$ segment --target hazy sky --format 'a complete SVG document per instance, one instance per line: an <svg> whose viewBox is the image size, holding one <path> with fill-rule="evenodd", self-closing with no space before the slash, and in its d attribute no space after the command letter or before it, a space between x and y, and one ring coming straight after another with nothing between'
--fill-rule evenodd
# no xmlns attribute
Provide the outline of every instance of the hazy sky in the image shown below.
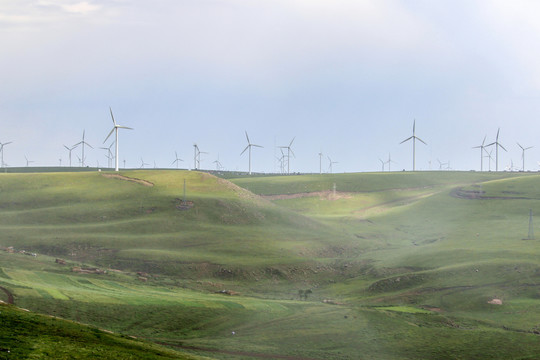
<svg viewBox="0 0 540 360"><path fill-rule="evenodd" d="M245 129L253 142L265 147L253 150L253 171L278 171L275 145L286 145L295 137L290 171L319 172L319 151L335 160L334 172L377 171L390 152L395 163L391 169L412 168L412 143L398 144L412 134L412 122L416 118L416 132L429 145L417 144L417 169L439 169L438 159L459 170L480 169L480 153L471 147L493 141L500 126L500 141L509 152L500 154L499 169L511 164L521 167L521 151L516 143L535 147L526 153L526 169L538 170L540 157L540 3L536 1L470 0L463 1L319 0L88 0L0 1L0 142L14 141L5 147L5 162L11 166L25 166L25 155L37 165L67 165L68 153L63 147L80 141L85 128L87 141L97 149L87 151L87 164L107 165L103 141L113 125L108 110L110 105L119 124L136 128L120 134L120 161L126 160L128 167L138 167L144 161L162 167L170 167L176 150L184 161L183 167L193 167L193 142L206 152L200 167L212 170L217 156L227 170L248 170L248 157L239 155L246 145Z"/></svg>

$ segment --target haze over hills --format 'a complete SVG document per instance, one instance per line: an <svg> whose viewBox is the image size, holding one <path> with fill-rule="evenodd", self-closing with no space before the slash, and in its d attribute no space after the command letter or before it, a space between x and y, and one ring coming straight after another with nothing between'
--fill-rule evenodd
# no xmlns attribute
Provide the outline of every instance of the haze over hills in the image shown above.
<svg viewBox="0 0 540 360"><path fill-rule="evenodd" d="M382 358L387 359L470 358L525 358L539 352L536 315L540 314L538 242L528 238L530 209L535 214L540 208L540 182L535 174L513 173L433 172L241 177L224 180L206 173L183 171L138 171L119 172L2 174L0 181L0 244L6 251L1 253L0 285L13 295L15 305L38 312L58 316L216 358L238 359L268 356L277 358L324 359ZM186 179L186 203L182 190Z"/></svg>

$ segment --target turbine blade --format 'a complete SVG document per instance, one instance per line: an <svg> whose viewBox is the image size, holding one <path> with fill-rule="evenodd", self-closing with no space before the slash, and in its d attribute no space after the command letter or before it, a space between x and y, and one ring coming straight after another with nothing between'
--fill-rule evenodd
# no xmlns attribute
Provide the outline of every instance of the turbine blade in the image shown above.
<svg viewBox="0 0 540 360"><path fill-rule="evenodd" d="M252 146L259 147L259 148L263 148L263 146L252 144Z"/></svg>
<svg viewBox="0 0 540 360"><path fill-rule="evenodd" d="M249 139L247 131L245 131L245 133L248 144L250 144L250 139Z"/></svg>
<svg viewBox="0 0 540 360"><path fill-rule="evenodd" d="M406 139L399 143L401 144L410 140L414 137L412 136Z"/></svg>
<svg viewBox="0 0 540 360"><path fill-rule="evenodd" d="M418 137L415 137L416 139L420 141L426 145L427 145L427 143L423 141L423 140Z"/></svg>
<svg viewBox="0 0 540 360"><path fill-rule="evenodd" d="M294 136L289 145L289 147L291 147L295 139L295 138Z"/></svg>
<svg viewBox="0 0 540 360"><path fill-rule="evenodd" d="M500 146L504 151L508 152L507 151L504 147L504 146L499 143L497 143L499 147Z"/></svg>
<svg viewBox="0 0 540 360"><path fill-rule="evenodd" d="M483 138L482 147L484 145L487 135L485 135L484 140Z"/></svg>
<svg viewBox="0 0 540 360"><path fill-rule="evenodd" d="M117 125L116 128L127 129L134 130L134 129L129 127Z"/></svg>
<svg viewBox="0 0 540 360"><path fill-rule="evenodd" d="M111 106L110 108L110 112L113 123L116 128L116 126L118 124L116 124L113 114Z"/></svg>
<svg viewBox="0 0 540 360"><path fill-rule="evenodd" d="M243 155L243 154L250 146L251 145L247 145L245 149L239 154L242 155Z"/></svg>
<svg viewBox="0 0 540 360"><path fill-rule="evenodd" d="M104 143L105 143L116 129L114 126L113 128L103 142Z"/></svg>

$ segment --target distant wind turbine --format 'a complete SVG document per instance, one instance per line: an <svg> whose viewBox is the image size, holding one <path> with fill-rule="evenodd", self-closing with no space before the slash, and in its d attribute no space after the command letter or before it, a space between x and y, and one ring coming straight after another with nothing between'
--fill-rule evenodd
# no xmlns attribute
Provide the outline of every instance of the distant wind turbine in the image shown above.
<svg viewBox="0 0 540 360"><path fill-rule="evenodd" d="M496 140L493 143L486 145L486 147L490 146L495 145L496 153L496 171L498 171L498 148L500 147L505 151L507 151L502 144L499 143L499 139L500 127L497 132Z"/></svg>
<svg viewBox="0 0 540 360"><path fill-rule="evenodd" d="M248 150L249 156L249 175L251 175L251 149L252 147L256 147L263 148L262 146L254 144L251 143L249 138L248 135L247 131L245 131L245 133L248 144L244 150L242 151L240 155L241 155L247 150Z"/></svg>
<svg viewBox="0 0 540 360"><path fill-rule="evenodd" d="M4 147L7 145L13 143L11 142L8 142L4 143L0 143L1 162L1 166L4 167L6 167L7 164L4 163Z"/></svg>
<svg viewBox="0 0 540 360"><path fill-rule="evenodd" d="M329 161L329 172L332 173L333 171L333 164L337 164L339 162L335 161L332 161L332 160L329 156L327 157Z"/></svg>
<svg viewBox="0 0 540 360"><path fill-rule="evenodd" d="M175 159L172 163L171 165L174 165L176 162L176 167L178 170L178 167L179 161L183 161L183 160L179 158L177 153L175 150Z"/></svg>
<svg viewBox="0 0 540 360"><path fill-rule="evenodd" d="M400 144L404 143L412 139L413 147L413 171L415 171L415 144L416 140L418 140L426 145L427 145L424 141L415 135L415 119L413 122L413 135L410 137L400 142Z"/></svg>
<svg viewBox="0 0 540 360"><path fill-rule="evenodd" d="M390 173L391 169L391 165L392 163L396 164L396 162L391 159L391 155L389 152L388 161L387 159L386 164L388 164L388 170Z"/></svg>
<svg viewBox="0 0 540 360"><path fill-rule="evenodd" d="M530 149L534 147L533 146L527 147L525 148L518 143L517 142L518 146L522 149L522 171L525 171L525 151Z"/></svg>
<svg viewBox="0 0 540 360"><path fill-rule="evenodd" d="M322 159L323 155L322 151L317 155L319 156L320 168L320 174L322 174Z"/></svg>
<svg viewBox="0 0 540 360"><path fill-rule="evenodd" d="M25 154L26 166L26 167L30 167L29 166L30 163L34 163L34 161L30 161Z"/></svg>
<svg viewBox="0 0 540 360"><path fill-rule="evenodd" d="M108 168L111 168L112 166L112 162L114 158L114 157L112 153L111 148L114 144L116 142L114 142L108 147L100 147L100 149L108 151L106 156L108 160Z"/></svg>
<svg viewBox="0 0 540 360"><path fill-rule="evenodd" d="M487 135L486 135L481 145L473 147L473 149L476 148L480 148L481 156L481 173L483 170L483 164L484 152L488 152L484 149L486 148L485 143L485 142Z"/></svg>
<svg viewBox="0 0 540 360"><path fill-rule="evenodd" d="M140 168L144 168L146 165L150 165L147 163L146 164L142 158L141 159L141 164Z"/></svg>
<svg viewBox="0 0 540 360"><path fill-rule="evenodd" d="M76 145L72 146L73 147L69 147L65 145L64 146L69 152L69 164L70 168L72 166L72 162L71 161L72 157L71 155L72 151L76 148Z"/></svg>
<svg viewBox="0 0 540 360"><path fill-rule="evenodd" d="M116 143L115 150L115 171L118 172L119 170L119 144L118 133L118 129L126 129L133 130L132 128L124 126L118 125L115 120L113 114L111 107L110 108L110 112L112 120L114 125L108 136L106 138L103 143L105 143L110 136L111 136L114 131L115 133L115 145Z"/></svg>
<svg viewBox="0 0 540 360"><path fill-rule="evenodd" d="M379 158L380 163L381 161L381 167L382 165L381 171L384 172L385 164L385 162L381 159Z"/></svg>
<svg viewBox="0 0 540 360"><path fill-rule="evenodd" d="M289 144L288 146L281 146L278 148L287 149L287 174L290 174L290 155L292 152L293 157L295 156L293 151L292 151L291 147L295 139L295 137L293 137L293 138Z"/></svg>
<svg viewBox="0 0 540 360"><path fill-rule="evenodd" d="M84 164L85 160L84 149L85 145L90 146L88 147L93 148L92 146L85 141L85 130L83 130L83 134L82 141L74 145L74 147L77 147L78 145L82 145L82 157L80 158L81 160L81 167L84 167L85 163Z"/></svg>

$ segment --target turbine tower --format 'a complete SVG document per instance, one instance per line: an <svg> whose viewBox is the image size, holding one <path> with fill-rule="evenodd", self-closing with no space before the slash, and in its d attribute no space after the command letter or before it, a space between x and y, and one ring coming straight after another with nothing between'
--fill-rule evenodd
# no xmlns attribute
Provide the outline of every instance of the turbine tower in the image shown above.
<svg viewBox="0 0 540 360"><path fill-rule="evenodd" d="M415 171L415 144L416 140L418 140L426 145L427 145L424 141L415 135L415 119L413 122L413 135L410 137L400 142L400 144L404 143L412 139L413 147L413 171Z"/></svg>
<svg viewBox="0 0 540 360"><path fill-rule="evenodd" d="M29 160L25 154L26 166L26 167L30 167L29 166L30 163L34 163L34 161Z"/></svg>
<svg viewBox="0 0 540 360"><path fill-rule="evenodd" d="M71 163L72 156L71 155L72 151L77 147L75 145L71 147L71 148L65 145L64 146L69 152L69 164L70 168L72 166Z"/></svg>
<svg viewBox="0 0 540 360"><path fill-rule="evenodd" d="M81 167L84 167L85 163L83 162L85 161L84 150L85 145L90 146L88 147L93 148L92 146L85 141L85 130L83 130L83 134L82 141L74 145L74 148L78 146L78 145L82 145L82 152L81 163Z"/></svg>
<svg viewBox="0 0 540 360"><path fill-rule="evenodd" d="M505 151L507 151L502 144L499 143L499 137L500 127L497 132L496 141L488 145L485 147L495 145L496 151L496 171L498 171L498 148L500 147Z"/></svg>
<svg viewBox="0 0 540 360"><path fill-rule="evenodd" d="M332 161L330 157L329 156L327 157L329 161L329 172L332 173L333 165L333 164L337 164L339 162L335 161Z"/></svg>
<svg viewBox="0 0 540 360"><path fill-rule="evenodd" d="M245 133L248 144L244 150L242 151L240 155L241 155L247 150L248 150L249 156L249 175L251 175L251 148L253 147L257 147L262 148L262 146L254 144L251 143L247 133L247 131L245 131Z"/></svg>
<svg viewBox="0 0 540 360"><path fill-rule="evenodd" d="M104 141L104 144L112 134L114 131L115 133L115 171L118 172L119 170L119 146L118 133L118 129L126 129L133 130L132 128L124 126L118 125L115 120L112 111L111 106L110 108L110 112L112 120L114 125L112 130L111 130L109 134Z"/></svg>
<svg viewBox="0 0 540 360"><path fill-rule="evenodd" d="M323 155L322 151L317 155L319 155L320 169L320 174L322 174L322 159Z"/></svg>
<svg viewBox="0 0 540 360"><path fill-rule="evenodd" d="M178 158L177 152L175 150L175 159L172 163L171 165L174 165L176 162L176 167L178 170L178 165L179 161L183 161L182 159Z"/></svg>
<svg viewBox="0 0 540 360"><path fill-rule="evenodd" d="M473 149L476 148L480 148L481 156L481 173L483 170L483 163L484 151L488 152L485 149L486 146L485 145L484 146L487 135L486 135L481 145L473 147Z"/></svg>
<svg viewBox="0 0 540 360"><path fill-rule="evenodd" d="M9 144L13 143L11 142L8 142L4 143L0 143L1 162L2 169L3 168L4 168L6 164L4 162L4 147Z"/></svg>
<svg viewBox="0 0 540 360"><path fill-rule="evenodd" d="M292 152L293 156L295 156L293 151L292 151L291 147L295 139L295 137L293 137L293 138L288 146L281 146L278 148L287 149L287 174L290 174L290 155Z"/></svg>
<svg viewBox="0 0 540 360"><path fill-rule="evenodd" d="M518 143L517 142L518 146L522 149L522 171L525 171L525 151L529 149L533 148L533 146L527 147L525 148Z"/></svg>

